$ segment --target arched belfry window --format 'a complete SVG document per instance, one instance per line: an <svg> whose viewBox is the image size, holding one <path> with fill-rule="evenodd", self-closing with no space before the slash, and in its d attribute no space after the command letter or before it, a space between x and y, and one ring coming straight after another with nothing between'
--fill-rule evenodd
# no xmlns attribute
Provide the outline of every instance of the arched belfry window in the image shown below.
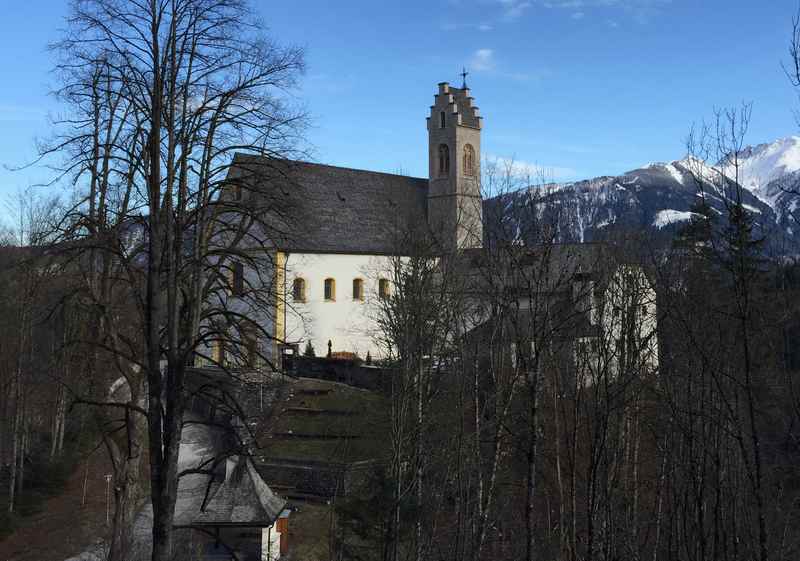
<svg viewBox="0 0 800 561"><path fill-rule="evenodd" d="M469 144L464 145L463 160L463 171L464 175L471 176L475 175L475 153L474 148Z"/></svg>
<svg viewBox="0 0 800 561"><path fill-rule="evenodd" d="M440 113L440 128L445 128L446 126L446 116L444 111L443 111L441 112Z"/></svg>
<svg viewBox="0 0 800 561"><path fill-rule="evenodd" d="M438 149L439 163L439 176L447 176L449 173L450 160L449 153L449 147L445 144L440 144Z"/></svg>
<svg viewBox="0 0 800 561"><path fill-rule="evenodd" d="M306 281L302 278L295 278L293 282L293 291L292 289L293 300L297 302L306 302Z"/></svg>

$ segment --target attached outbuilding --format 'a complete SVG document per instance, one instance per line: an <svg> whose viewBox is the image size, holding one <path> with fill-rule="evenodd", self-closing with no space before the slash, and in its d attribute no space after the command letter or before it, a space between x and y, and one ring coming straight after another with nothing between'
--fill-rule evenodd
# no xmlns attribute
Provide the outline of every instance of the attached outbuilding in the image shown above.
<svg viewBox="0 0 800 561"><path fill-rule="evenodd" d="M242 561L276 561L288 551L288 528L290 511L286 507L286 500L275 494L263 480L249 458L234 456L226 461L225 479L212 489L204 506L191 524L200 536L199 544L200 558L206 561L228 561L233 558Z"/></svg>

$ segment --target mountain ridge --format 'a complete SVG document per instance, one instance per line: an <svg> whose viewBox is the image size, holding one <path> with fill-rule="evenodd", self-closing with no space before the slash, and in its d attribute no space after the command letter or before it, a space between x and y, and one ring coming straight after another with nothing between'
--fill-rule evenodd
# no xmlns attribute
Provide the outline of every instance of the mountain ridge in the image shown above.
<svg viewBox="0 0 800 561"><path fill-rule="evenodd" d="M800 200L800 136L789 136L770 142L747 147L715 164L709 164L691 156L669 162L652 162L617 176L602 176L584 180L531 187L489 199L485 205L485 211L491 213L503 208L513 210L505 225L515 228L514 235L523 239L531 229L529 222L559 213L557 236L561 242L585 242L603 239L615 228L650 231L654 236L665 239L674 236L675 231L690 220L701 198L711 211L723 219L728 215L727 210L737 197L736 182L742 187L739 194L742 204L753 216L756 231L782 252L798 253L800 246L800 228L796 222ZM529 208L533 199L539 207L532 216ZM728 181L720 181L723 173Z"/></svg>

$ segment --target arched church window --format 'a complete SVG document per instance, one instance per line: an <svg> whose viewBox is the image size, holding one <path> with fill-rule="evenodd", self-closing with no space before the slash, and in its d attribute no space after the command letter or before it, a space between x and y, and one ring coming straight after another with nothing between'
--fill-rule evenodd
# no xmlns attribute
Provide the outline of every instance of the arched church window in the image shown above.
<svg viewBox="0 0 800 561"><path fill-rule="evenodd" d="M245 286L244 283L244 265L238 261L232 262L232 274L231 293L234 295L239 296L243 295Z"/></svg>
<svg viewBox="0 0 800 561"><path fill-rule="evenodd" d="M440 128L445 128L446 126L446 116L444 111L443 111L441 112L440 113Z"/></svg>
<svg viewBox="0 0 800 561"><path fill-rule="evenodd" d="M463 162L463 171L464 175L471 176L475 175L475 153L474 148L469 144L464 145Z"/></svg>
<svg viewBox="0 0 800 561"><path fill-rule="evenodd" d="M293 300L296 302L306 302L306 281L302 278L295 278L293 282L293 291L292 289Z"/></svg>
<svg viewBox="0 0 800 561"><path fill-rule="evenodd" d="M390 287L388 279L379 279L378 290L378 294L381 299L385 299L389 297L390 293Z"/></svg>
<svg viewBox="0 0 800 561"><path fill-rule="evenodd" d="M250 324L241 327L240 332L242 347L242 365L253 368L257 366L260 358L259 351L258 331L256 327Z"/></svg>
<svg viewBox="0 0 800 561"><path fill-rule="evenodd" d="M219 366L223 366L226 361L226 355L224 343L222 339L217 339L211 342L211 362Z"/></svg>
<svg viewBox="0 0 800 561"><path fill-rule="evenodd" d="M449 147L445 144L441 144L438 149L439 161L439 176L447 176L449 173L449 166L450 162L449 153Z"/></svg>
<svg viewBox="0 0 800 561"><path fill-rule="evenodd" d="M324 299L327 301L335 301L336 296L335 295L335 280L331 278L327 278L324 282Z"/></svg>
<svg viewBox="0 0 800 561"><path fill-rule="evenodd" d="M363 281L362 279L357 278L353 279L352 292L353 300L359 301L363 301L364 298Z"/></svg>

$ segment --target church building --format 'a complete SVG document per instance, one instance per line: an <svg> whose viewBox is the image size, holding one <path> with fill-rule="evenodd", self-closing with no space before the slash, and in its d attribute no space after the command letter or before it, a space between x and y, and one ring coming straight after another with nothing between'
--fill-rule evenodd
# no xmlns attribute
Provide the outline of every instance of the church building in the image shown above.
<svg viewBox="0 0 800 561"><path fill-rule="evenodd" d="M281 196L281 218L269 236L274 244L275 293L277 297L272 328L274 338L302 351L309 343L319 356L331 351L378 357L383 355L376 324L381 300L392 293L392 266L403 252L408 233L424 231L445 250L478 248L483 240L480 176L482 118L467 86L456 88L445 82L439 84L427 121L428 136L429 177L420 178L302 162L237 155L229 178L241 177L250 171ZM272 349L261 349L266 354L278 353L277 342ZM259 198L266 189L257 189Z"/></svg>
<svg viewBox="0 0 800 561"><path fill-rule="evenodd" d="M483 245L503 219L484 212L480 181L482 119L466 84L459 89L440 82L427 118L429 171L426 179L282 159L237 155L228 177L231 184L249 186L229 194L264 218L268 251L261 245L255 251L268 257L265 266L230 266L231 310L258 323L271 337L262 343L257 336L241 335L245 348L258 345L258 353L245 353L277 359L287 346L300 353L310 345L318 356L333 352L380 358L387 354L380 327L383 300L391 296L396 269L410 253L409 236L421 236L437 255L460 254L470 276L481 277L481 262L489 255ZM556 244L545 251L515 239L510 247L518 253L517 270L504 271L507 294L517 294L514 278L555 277L538 288L567 317L582 318L568 334L577 357L598 346L600 338L611 337L622 348L630 343L624 335L636 330L637 352L653 371L657 366L655 291L639 265L606 259L602 244ZM270 304L260 309L241 287L266 287ZM520 310L531 310L530 294L520 294ZM229 362L219 347L211 352L216 363ZM489 325L470 327L478 333ZM472 305L481 308L480 297Z"/></svg>

